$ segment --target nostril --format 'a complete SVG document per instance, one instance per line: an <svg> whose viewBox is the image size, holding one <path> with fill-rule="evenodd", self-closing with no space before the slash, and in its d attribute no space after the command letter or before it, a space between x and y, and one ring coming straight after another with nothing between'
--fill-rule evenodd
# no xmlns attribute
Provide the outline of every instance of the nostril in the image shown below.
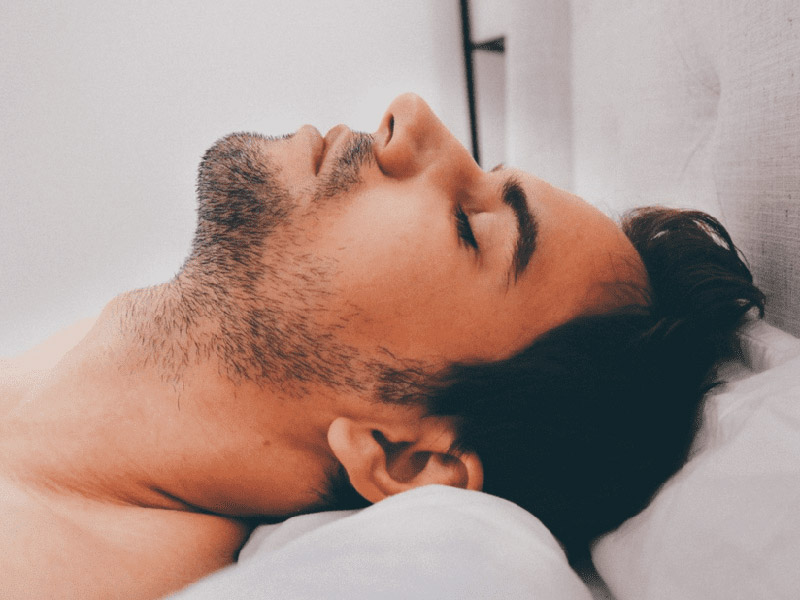
<svg viewBox="0 0 800 600"><path fill-rule="evenodd" d="M394 126L394 116L390 115L388 126L389 132L389 134L387 140L387 144L391 139L393 134Z"/></svg>

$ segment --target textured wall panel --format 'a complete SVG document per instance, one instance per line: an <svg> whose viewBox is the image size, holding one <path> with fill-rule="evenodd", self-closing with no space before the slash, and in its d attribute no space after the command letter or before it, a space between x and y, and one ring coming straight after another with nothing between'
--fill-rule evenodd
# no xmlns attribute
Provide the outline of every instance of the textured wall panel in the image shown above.
<svg viewBox="0 0 800 600"><path fill-rule="evenodd" d="M573 1L571 11L572 52L573 190L614 214L633 206L655 204L700 208L722 219L747 257L768 299L767 320L788 331L800 336L800 4L788 0L765 3L734 0L697 3L686 0L637 3L627 0Z"/></svg>

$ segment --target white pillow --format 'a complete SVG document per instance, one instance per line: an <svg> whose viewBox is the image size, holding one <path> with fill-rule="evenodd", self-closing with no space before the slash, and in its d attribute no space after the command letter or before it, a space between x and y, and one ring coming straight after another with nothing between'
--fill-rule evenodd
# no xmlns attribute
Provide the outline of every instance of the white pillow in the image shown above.
<svg viewBox="0 0 800 600"><path fill-rule="evenodd" d="M239 562L208 577L172 597L184 600L228 598L247 599L291 599L295 598L354 599L365 598L508 599L591 600L591 594L570 567L560 546L540 521L511 502L482 493L435 485L423 487L395 496L360 511L321 513L292 518L281 524L257 528L241 553Z"/></svg>
<svg viewBox="0 0 800 600"><path fill-rule="evenodd" d="M796 600L800 595L800 340L758 321L742 331L743 361L725 367L724 373L735 381L716 390L708 397L702 426L685 467L662 487L648 508L593 545L592 557L597 569L618 600L745 600Z"/></svg>

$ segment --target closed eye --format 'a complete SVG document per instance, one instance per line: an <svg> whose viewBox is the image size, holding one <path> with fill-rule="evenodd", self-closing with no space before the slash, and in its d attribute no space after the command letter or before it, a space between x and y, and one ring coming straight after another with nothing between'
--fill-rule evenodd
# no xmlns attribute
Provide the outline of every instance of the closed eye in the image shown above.
<svg viewBox="0 0 800 600"><path fill-rule="evenodd" d="M478 250L478 244L475 238L467 215L459 204L456 208L455 214L457 231L460 241L467 246L471 247L476 250Z"/></svg>

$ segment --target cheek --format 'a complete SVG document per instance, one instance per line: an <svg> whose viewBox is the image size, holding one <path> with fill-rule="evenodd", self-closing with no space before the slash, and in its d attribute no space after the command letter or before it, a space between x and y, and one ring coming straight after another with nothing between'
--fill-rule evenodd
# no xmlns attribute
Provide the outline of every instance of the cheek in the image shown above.
<svg viewBox="0 0 800 600"><path fill-rule="evenodd" d="M357 201L344 213L332 221L321 240L319 251L331 257L336 268L332 281L332 314L343 315L347 325L341 332L350 339L383 346L405 356L419 356L426 353L436 353L443 327L451 325L454 306L470 303L471 258L458 244L445 206L430 205L430 198L406 197L404 202L386 195L373 194L367 199Z"/></svg>
<svg viewBox="0 0 800 600"><path fill-rule="evenodd" d="M342 273L337 292L340 314L346 314L347 327L341 332L353 343L386 348L396 356L405 358L448 362L471 359L477 352L495 348L495 337L504 333L501 328L490 326L497 324L496 306L487 300L486 290L475 284L475 272L463 268L452 256L432 255L420 247L413 249L406 246L402 249L363 255L363 259L351 264L352 269Z"/></svg>
<svg viewBox="0 0 800 600"><path fill-rule="evenodd" d="M418 312L420 306L431 307L446 296L459 276L458 248L452 247L451 230L438 220L428 219L421 213L400 206L389 213L385 212L373 219L367 210L359 217L358 234L350 239L348 244L342 247L338 258L340 290L365 311L397 312L400 317Z"/></svg>

